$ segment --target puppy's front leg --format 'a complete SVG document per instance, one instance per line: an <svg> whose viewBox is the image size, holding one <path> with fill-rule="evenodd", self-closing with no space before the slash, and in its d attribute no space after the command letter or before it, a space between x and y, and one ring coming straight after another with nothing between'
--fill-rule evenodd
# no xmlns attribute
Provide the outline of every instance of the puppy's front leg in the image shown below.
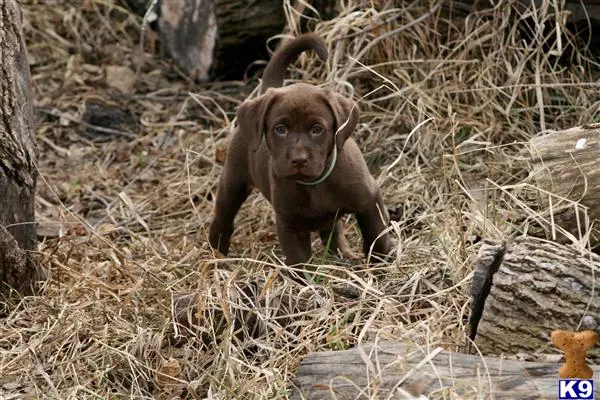
<svg viewBox="0 0 600 400"><path fill-rule="evenodd" d="M380 256L387 256L392 249L393 245L389 232L381 233L386 230L389 217L381 196L378 190L374 201L367 208L364 212L356 214L357 221L361 230L363 241L363 249L365 254L368 254L372 244L375 242L373 246L373 253Z"/></svg>
<svg viewBox="0 0 600 400"><path fill-rule="evenodd" d="M312 254L311 255L310 231L303 229L299 229L295 226L292 226L277 215L276 222L278 239L283 253L286 258L286 265L302 264L308 262Z"/></svg>
<svg viewBox="0 0 600 400"><path fill-rule="evenodd" d="M226 168L219 180L215 204L214 216L209 229L209 242L211 246L216 249L224 255L228 254L230 243L230 239L234 229L234 219L241 206L248 196L251 190L249 183L229 168Z"/></svg>

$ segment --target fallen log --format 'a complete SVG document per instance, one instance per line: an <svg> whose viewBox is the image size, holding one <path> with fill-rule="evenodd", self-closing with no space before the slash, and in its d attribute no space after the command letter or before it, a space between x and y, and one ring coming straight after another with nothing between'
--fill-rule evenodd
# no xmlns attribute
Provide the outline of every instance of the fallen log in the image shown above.
<svg viewBox="0 0 600 400"><path fill-rule="evenodd" d="M557 399L560 363L546 362L528 362L450 352L440 348L426 349L411 343L391 343L370 344L344 351L331 351L310 353L302 362L291 385L292 400L359 399L419 399L423 395L429 398L476 398L513 399ZM595 399L600 395L600 387L595 385ZM600 367L596 366L594 370L597 375L600 371Z"/></svg>
<svg viewBox="0 0 600 400"><path fill-rule="evenodd" d="M578 331L590 329L600 332L600 303L597 290L600 286L600 257L587 250L531 237L519 237L508 243L488 241L483 242L476 260L471 293L470 337L484 355L511 355L521 352L534 356L538 353L547 353L554 348L550 341L551 331L558 329ZM600 360L600 346L596 346L587 354L591 359Z"/></svg>
<svg viewBox="0 0 600 400"><path fill-rule="evenodd" d="M577 239L585 238L589 233L589 241L592 247L600 245L600 187L597 183L600 179L600 165L597 160L600 149L600 124L590 124L535 137L530 142L526 150L529 154L529 176L527 181L537 188L536 210L548 223L541 222L542 233L546 238L565 243L572 241L570 235Z"/></svg>
<svg viewBox="0 0 600 400"><path fill-rule="evenodd" d="M279 0L257 0L250 2L242 2L235 0L182 0L178 1L160 1L151 25L159 32L159 36L168 54L179 68L192 80L205 81L216 78L241 80L252 64L261 60L265 62L269 59L269 49L274 50L276 43L268 43L269 39L282 33L286 24L283 2ZM310 2L322 20L335 14L337 0L319 0ZM146 15L148 2L144 0L120 0L127 6L140 15ZM314 17L318 17L304 5L297 5L305 14ZM300 27L302 31L313 30L307 25L306 18L301 20Z"/></svg>

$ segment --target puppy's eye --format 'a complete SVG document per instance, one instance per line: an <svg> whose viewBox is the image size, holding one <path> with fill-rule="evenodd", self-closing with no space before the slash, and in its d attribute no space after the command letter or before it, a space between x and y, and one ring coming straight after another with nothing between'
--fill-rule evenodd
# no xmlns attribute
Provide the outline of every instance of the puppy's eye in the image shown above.
<svg viewBox="0 0 600 400"><path fill-rule="evenodd" d="M282 124L279 124L274 127L274 133L278 135L279 136L285 136L287 133L287 128L286 126Z"/></svg>
<svg viewBox="0 0 600 400"><path fill-rule="evenodd" d="M324 128L323 126L319 124L314 124L311 129L311 133L314 135L320 135L324 132Z"/></svg>

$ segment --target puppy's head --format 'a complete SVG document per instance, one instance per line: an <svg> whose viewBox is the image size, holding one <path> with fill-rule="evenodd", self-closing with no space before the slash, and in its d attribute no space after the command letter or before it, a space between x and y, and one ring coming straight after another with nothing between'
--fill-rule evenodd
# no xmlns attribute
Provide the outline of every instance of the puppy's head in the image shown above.
<svg viewBox="0 0 600 400"><path fill-rule="evenodd" d="M282 88L270 89L258 98L242 103L238 109L237 114L240 128L253 150L257 149L262 140L266 141L272 157L274 174L282 178L309 180L318 178L328 166L327 159L336 145L339 152L357 124L359 117L359 107L352 101L328 90L301 83Z"/></svg>

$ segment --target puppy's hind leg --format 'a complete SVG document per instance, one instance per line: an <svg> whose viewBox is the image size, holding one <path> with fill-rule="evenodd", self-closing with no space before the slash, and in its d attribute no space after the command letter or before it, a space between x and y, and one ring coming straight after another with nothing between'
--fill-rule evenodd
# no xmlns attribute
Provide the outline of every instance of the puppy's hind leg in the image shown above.
<svg viewBox="0 0 600 400"><path fill-rule="evenodd" d="M389 217L381 196L378 190L374 201L361 213L356 214L357 221L361 230L363 241L363 250L366 255L373 245L373 254L385 258L391 251L393 247L393 243L391 239L390 234L386 231Z"/></svg>
<svg viewBox="0 0 600 400"><path fill-rule="evenodd" d="M210 224L209 231L209 242L212 248L216 249L224 255L228 254L231 236L234 229L234 219L240 208L250 193L252 188L248 181L236 171L232 171L231 168L226 168L219 180L215 203L214 216Z"/></svg>

